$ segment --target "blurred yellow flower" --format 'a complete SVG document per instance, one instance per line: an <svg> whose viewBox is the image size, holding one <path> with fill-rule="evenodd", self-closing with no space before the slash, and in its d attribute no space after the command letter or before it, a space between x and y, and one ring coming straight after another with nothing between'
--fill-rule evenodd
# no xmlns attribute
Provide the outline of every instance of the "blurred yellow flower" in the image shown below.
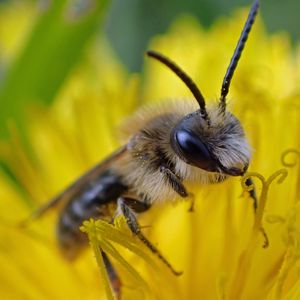
<svg viewBox="0 0 300 300"><path fill-rule="evenodd" d="M91 221L86 223L84 229L91 236L91 230L102 230L106 226L107 230L120 230L141 253L136 255L116 246L132 269L117 264L123 283L123 299L284 299L300 299L299 263L300 251L300 172L299 159L300 79L299 56L293 57L288 37L283 34L268 36L265 31L259 20L254 29L232 83L230 108L243 123L253 151L253 157L250 170L256 184L259 201L258 213L254 216L251 200L236 177L223 183L199 188L192 188L196 198L195 212L188 213L188 203L182 202L175 206L166 204L155 208L140 218L141 225L152 225L143 231L159 248L176 269L183 271L183 276L175 277L153 255L148 253L126 230L122 224L115 227ZM102 158L108 155L118 146L116 129L124 118L132 113L141 104L169 98L190 97L189 91L176 77L156 63L146 61L142 85L137 75L129 76L112 55L108 46L103 43L95 46L84 66L80 66L66 84L51 108L32 108L27 129L32 152L27 154L12 124L10 142L0 144L1 155L17 178L18 184L11 181L3 172L0 182L0 299L105 299L105 290L91 251L87 251L74 263L66 262L57 249L54 232L57 213L50 213L24 230L19 229L14 225L29 215L32 210L62 189L70 182ZM243 10L229 20L220 20L208 31L203 30L195 20L189 17L179 18L168 33L154 39L150 48L166 54L175 61L194 78L207 99L217 99L224 74L246 16ZM269 247L263 248L264 240L259 230L263 226L268 235ZM91 245L98 245L97 237Z"/></svg>

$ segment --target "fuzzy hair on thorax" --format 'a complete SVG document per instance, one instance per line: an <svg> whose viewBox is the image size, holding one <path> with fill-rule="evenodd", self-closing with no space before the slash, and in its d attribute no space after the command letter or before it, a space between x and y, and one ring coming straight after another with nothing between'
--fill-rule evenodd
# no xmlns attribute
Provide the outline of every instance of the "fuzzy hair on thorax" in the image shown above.
<svg viewBox="0 0 300 300"><path fill-rule="evenodd" d="M139 110L130 118L126 120L122 127L122 137L126 140L128 152L120 161L116 167L118 172L124 179L125 184L130 188L131 193L152 203L158 201L173 200L179 197L166 180L165 176L160 171L160 166L165 166L168 168L182 180L184 184L195 183L201 185L216 183L224 180L228 177L221 172L208 172L188 164L177 155L171 146L170 139L171 133L174 127L184 118L198 109L196 101L186 100L176 100L166 101L161 104L146 107ZM224 166L229 167L236 166L249 163L250 155L249 147L244 135L243 129L237 118L229 112L221 113L218 104L213 104L207 107L208 114L211 121L209 126L200 116L196 116L192 122L193 129L197 135L199 135Z"/></svg>

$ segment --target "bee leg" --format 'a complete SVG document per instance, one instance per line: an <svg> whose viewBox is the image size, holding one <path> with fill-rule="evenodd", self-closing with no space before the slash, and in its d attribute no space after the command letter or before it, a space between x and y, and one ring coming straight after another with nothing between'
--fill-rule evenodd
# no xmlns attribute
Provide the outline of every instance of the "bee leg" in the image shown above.
<svg viewBox="0 0 300 300"><path fill-rule="evenodd" d="M181 197L185 198L189 196L189 194L181 181L181 179L168 168L164 166L161 166L160 168L160 172L164 174L170 185Z"/></svg>
<svg viewBox="0 0 300 300"><path fill-rule="evenodd" d="M188 210L188 212L194 212L195 200L195 195L193 193L189 193L189 195L188 195L190 199L191 203L190 201L190 206Z"/></svg>
<svg viewBox="0 0 300 300"><path fill-rule="evenodd" d="M141 231L134 212L127 204L128 202L132 201L132 199L119 197L118 202L118 207L120 211L124 216L126 220L128 226L132 233L138 237L144 245L146 245L152 252L153 253L158 256L159 259L171 270L173 274L177 275L181 275L182 273L175 270L154 245L145 237Z"/></svg>
<svg viewBox="0 0 300 300"><path fill-rule="evenodd" d="M249 190L249 194L253 202L253 205L254 213L256 213L258 205L258 203L255 187L254 183L251 177L249 177L245 182L246 186L251 187L251 190Z"/></svg>
<svg viewBox="0 0 300 300"><path fill-rule="evenodd" d="M258 200L257 198L255 186L253 181L252 178L247 178L247 179L245 183L248 187L251 187L251 190L249 190L249 194L251 198L253 201L253 205L254 213L256 213L258 205ZM263 248L267 248L269 245L269 241L268 236L264 228L262 227L261 226L260 230L264 239L264 241Z"/></svg>
<svg viewBox="0 0 300 300"><path fill-rule="evenodd" d="M111 262L107 256L102 250L101 253L105 266L107 273L109 277L110 283L112 287L115 294L116 299L119 300L121 299L121 285L122 287L121 281L116 271Z"/></svg>
<svg viewBox="0 0 300 300"><path fill-rule="evenodd" d="M190 193L188 193L185 187L181 181L181 179L168 168L164 166L162 166L161 165L160 170L165 176L171 186L180 196L184 198L189 197L191 201L191 204L188 210L189 212L193 212L194 210L195 199L194 194Z"/></svg>
<svg viewBox="0 0 300 300"><path fill-rule="evenodd" d="M123 197L124 201L128 207L132 209L135 213L141 213L146 211L151 208L151 204L147 202L143 201L141 201L134 199L130 197Z"/></svg>

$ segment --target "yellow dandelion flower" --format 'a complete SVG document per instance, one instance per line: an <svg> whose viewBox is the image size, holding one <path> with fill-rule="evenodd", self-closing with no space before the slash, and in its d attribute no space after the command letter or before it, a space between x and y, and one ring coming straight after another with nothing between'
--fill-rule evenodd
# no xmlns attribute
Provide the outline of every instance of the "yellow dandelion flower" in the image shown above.
<svg viewBox="0 0 300 300"><path fill-rule="evenodd" d="M159 204L140 218L144 233L159 249L176 270L183 271L182 276L174 276L166 266L133 236L121 218L117 218L114 224L92 220L84 222L82 229L88 235L94 255L90 249L74 262L66 261L57 247L54 229L58 213L54 211L22 230L15 225L28 216L32 210L64 188L69 183L119 146L116 129L124 118L132 114L143 101L148 103L158 100L190 97L189 93L175 76L153 62L146 62L142 86L137 75L129 76L111 55L108 45L95 46L85 67L80 66L66 84L50 109L34 108L31 112L27 130L32 150L30 156L21 143L16 129L11 125L9 142L0 144L1 155L17 179L19 184L14 183L2 172L0 176L0 299L104 299L113 297L104 268L102 250L112 257L122 281L123 299L299 299L300 295L299 266L300 208L299 204L300 188L299 143L298 139L300 110L299 101L299 57L292 56L288 37L283 34L267 35L260 19L254 29L231 86L230 97L230 108L243 124L252 149L252 159L248 175L241 180L236 177L219 184L191 188L195 196L195 212L188 212L189 203ZM222 19L206 32L191 16L178 19L168 33L154 39L151 48L165 53L185 69L198 84L207 99L217 99L225 69L245 18L245 10L228 20ZM244 183L249 175L254 179L258 201L257 214L253 213L253 205ZM269 247L263 247L266 241L262 230L268 237Z"/></svg>

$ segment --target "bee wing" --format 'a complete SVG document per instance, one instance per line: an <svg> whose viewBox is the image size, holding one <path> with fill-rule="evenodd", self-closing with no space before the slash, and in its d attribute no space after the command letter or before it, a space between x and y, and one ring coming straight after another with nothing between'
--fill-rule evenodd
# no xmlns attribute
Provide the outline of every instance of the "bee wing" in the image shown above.
<svg viewBox="0 0 300 300"><path fill-rule="evenodd" d="M20 224L22 227L27 225L30 222L42 216L45 212L61 203L69 201L73 197L88 183L96 178L111 166L113 162L123 156L123 155L127 150L127 144L119 149L106 159L102 161L95 166L80 177L71 184L63 191L44 205L39 208L35 211L25 220Z"/></svg>

